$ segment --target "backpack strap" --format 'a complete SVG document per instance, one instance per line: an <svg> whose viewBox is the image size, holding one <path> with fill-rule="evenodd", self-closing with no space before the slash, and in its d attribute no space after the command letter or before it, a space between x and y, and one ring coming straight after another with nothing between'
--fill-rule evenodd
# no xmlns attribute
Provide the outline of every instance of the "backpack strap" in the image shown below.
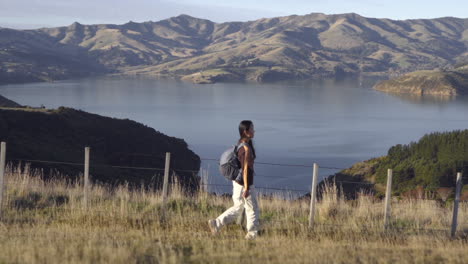
<svg viewBox="0 0 468 264"><path fill-rule="evenodd" d="M237 153L240 148L244 146L246 146L248 145L244 142L241 143L237 145L236 144L235 152Z"/></svg>

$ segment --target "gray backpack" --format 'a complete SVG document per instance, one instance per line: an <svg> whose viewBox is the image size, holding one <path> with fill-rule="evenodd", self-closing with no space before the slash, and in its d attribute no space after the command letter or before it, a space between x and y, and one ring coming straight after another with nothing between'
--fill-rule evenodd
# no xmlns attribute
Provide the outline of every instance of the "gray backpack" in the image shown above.
<svg viewBox="0 0 468 264"><path fill-rule="evenodd" d="M234 145L222 153L220 160L219 169L221 174L227 179L231 181L235 180L239 175L242 171L241 168L241 164L238 158L237 153L240 148L247 145L246 143L241 143L238 145Z"/></svg>

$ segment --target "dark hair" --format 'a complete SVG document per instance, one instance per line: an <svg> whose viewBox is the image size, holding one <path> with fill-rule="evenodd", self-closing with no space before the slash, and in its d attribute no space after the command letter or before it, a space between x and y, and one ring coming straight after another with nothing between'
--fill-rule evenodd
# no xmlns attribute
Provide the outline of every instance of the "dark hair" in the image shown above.
<svg viewBox="0 0 468 264"><path fill-rule="evenodd" d="M239 143L245 138L246 138L244 132L250 130L250 129L253 124L253 122L249 120L244 120L240 122L239 127L239 132L240 136ZM254 158L255 160L256 156L255 149L253 145L253 141L250 139L249 138L247 142L252 152Z"/></svg>

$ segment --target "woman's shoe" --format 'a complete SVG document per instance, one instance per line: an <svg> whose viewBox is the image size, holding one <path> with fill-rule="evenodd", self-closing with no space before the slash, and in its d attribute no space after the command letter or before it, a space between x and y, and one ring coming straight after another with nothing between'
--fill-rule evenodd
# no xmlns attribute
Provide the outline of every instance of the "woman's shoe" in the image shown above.
<svg viewBox="0 0 468 264"><path fill-rule="evenodd" d="M210 229L212 234L214 235L218 233L219 232L219 228L218 227L215 219L212 219L208 221L208 225Z"/></svg>
<svg viewBox="0 0 468 264"><path fill-rule="evenodd" d="M245 239L249 240L253 240L257 238L257 232L253 231L252 231L250 232L249 232L246 234Z"/></svg>

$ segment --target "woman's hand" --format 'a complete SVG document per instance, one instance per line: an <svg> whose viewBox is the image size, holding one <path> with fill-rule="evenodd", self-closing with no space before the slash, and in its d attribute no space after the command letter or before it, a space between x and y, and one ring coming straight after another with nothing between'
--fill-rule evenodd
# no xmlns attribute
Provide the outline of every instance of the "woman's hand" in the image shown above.
<svg viewBox="0 0 468 264"><path fill-rule="evenodd" d="M244 191L242 195L243 198L247 198L250 194L249 191L249 189L244 188Z"/></svg>

